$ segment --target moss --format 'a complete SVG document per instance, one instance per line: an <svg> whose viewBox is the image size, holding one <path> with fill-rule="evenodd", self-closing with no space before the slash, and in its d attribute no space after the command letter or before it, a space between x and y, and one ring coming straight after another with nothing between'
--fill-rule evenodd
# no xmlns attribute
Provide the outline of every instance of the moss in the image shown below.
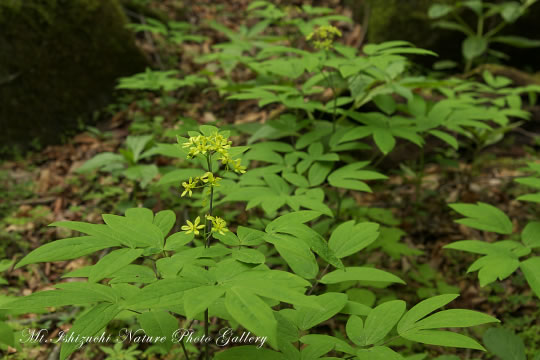
<svg viewBox="0 0 540 360"><path fill-rule="evenodd" d="M49 144L58 141L64 132L77 127L78 119L107 104L117 78L140 71L145 67L146 61L134 43L133 35L125 29L126 19L116 0L7 0L0 3L0 101L0 141L4 144L26 147L31 143Z"/></svg>

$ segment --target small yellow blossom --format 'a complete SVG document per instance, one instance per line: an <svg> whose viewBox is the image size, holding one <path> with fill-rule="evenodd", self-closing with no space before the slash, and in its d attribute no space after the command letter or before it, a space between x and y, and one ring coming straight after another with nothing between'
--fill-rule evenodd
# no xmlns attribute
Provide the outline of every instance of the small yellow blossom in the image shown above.
<svg viewBox="0 0 540 360"><path fill-rule="evenodd" d="M196 235L199 235L200 231L198 230L204 228L204 224L199 225L200 223L200 216L198 216L192 224L192 222L188 220L186 221L187 225L184 225L180 228L188 234L192 232Z"/></svg>
<svg viewBox="0 0 540 360"><path fill-rule="evenodd" d="M214 174L210 172L206 172L203 176L200 177L200 180L214 187L219 186L219 182L222 178L215 176L214 175Z"/></svg>
<svg viewBox="0 0 540 360"><path fill-rule="evenodd" d="M241 159L237 159L231 161L233 168L233 170L237 173L242 174L246 173L246 167L241 165Z"/></svg>
<svg viewBox="0 0 540 360"><path fill-rule="evenodd" d="M192 191L196 186L199 180L199 177L195 178L195 182L194 183L192 177L190 177L189 180L189 182L183 182L182 185L184 188L185 189L181 195L181 197L183 197L187 194L188 194L190 198L192 195Z"/></svg>
<svg viewBox="0 0 540 360"><path fill-rule="evenodd" d="M225 235L225 232L228 232L227 224L225 220L221 218L216 216L216 217L208 215L206 215L206 219L211 220L212 224L212 228L211 230L212 232L216 232L222 235Z"/></svg>

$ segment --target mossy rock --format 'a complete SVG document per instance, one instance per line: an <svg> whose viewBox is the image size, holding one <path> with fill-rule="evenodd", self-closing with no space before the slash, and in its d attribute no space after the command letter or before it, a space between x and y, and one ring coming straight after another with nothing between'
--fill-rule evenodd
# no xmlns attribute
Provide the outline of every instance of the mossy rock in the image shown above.
<svg viewBox="0 0 540 360"><path fill-rule="evenodd" d="M427 13L430 6L435 3L455 4L457 0L367 0L345 0L346 4L353 10L355 21L359 23L364 23L366 2L369 10L367 36L367 40L372 43L378 43L393 40L404 40L409 41L419 47L433 50L439 54L439 59L450 59L460 62L462 61L461 44L465 37L462 33L432 27L433 22L428 18ZM502 34L509 35L517 35L532 38L540 39L540 26L537 25L540 18L540 2L530 8L528 13L506 28ZM540 49L517 49L513 47L496 45L493 49L505 51L511 58L508 64L517 67L540 71ZM463 11L462 15L471 25L477 20L471 11ZM426 57L417 59L426 63L432 63L434 59Z"/></svg>
<svg viewBox="0 0 540 360"><path fill-rule="evenodd" d="M0 91L0 139L3 147L0 151L16 146L24 149L35 143L43 145L59 142L65 134L74 129L94 111L108 103L117 78L141 71L146 67L146 60L135 44L133 35L125 27L127 20L116 0L1 0L0 5Z"/></svg>

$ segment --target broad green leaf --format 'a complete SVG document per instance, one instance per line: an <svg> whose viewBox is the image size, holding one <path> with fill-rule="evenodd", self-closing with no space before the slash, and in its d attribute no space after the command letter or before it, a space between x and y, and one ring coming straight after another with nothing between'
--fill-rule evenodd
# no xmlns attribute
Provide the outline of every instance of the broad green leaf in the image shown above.
<svg viewBox="0 0 540 360"><path fill-rule="evenodd" d="M4 322L0 320L0 343L1 343L14 347L16 346L15 341L14 330L8 325Z"/></svg>
<svg viewBox="0 0 540 360"><path fill-rule="evenodd" d="M178 232L171 235L166 239L166 243L164 249L165 250L170 251L172 250L177 251L183 247L194 239L194 235L193 233L187 234L184 232Z"/></svg>
<svg viewBox="0 0 540 360"><path fill-rule="evenodd" d="M18 298L8 303L0 304L0 308L5 309L26 309L52 307L57 307L69 305L79 305L102 301L112 302L110 294L103 291L96 291L92 288L82 289L70 288L66 289L42 291L34 293L30 295Z"/></svg>
<svg viewBox="0 0 540 360"><path fill-rule="evenodd" d="M100 300L110 302L113 303L117 303L118 297L114 290L109 286L94 283L90 282L74 281L72 282L66 282L60 283L55 285L56 288L68 291L74 293L76 292L85 293L92 297L102 299Z"/></svg>
<svg viewBox="0 0 540 360"><path fill-rule="evenodd" d="M93 236L85 236L58 240L46 244L32 251L19 262L15 267L16 269L28 264L43 262L63 261L81 257L109 247L118 246L118 244L110 241L109 239L104 239Z"/></svg>
<svg viewBox="0 0 540 360"><path fill-rule="evenodd" d="M378 229L379 225L375 223L367 222L362 222L355 225L355 221L353 220L340 224L332 233L328 245L338 258L342 258L354 254L368 246L376 240L379 235Z"/></svg>
<svg viewBox="0 0 540 360"><path fill-rule="evenodd" d="M96 282L102 280L102 279L111 277L115 272L132 263L136 259L142 255L144 249L119 249L111 252L100 259L91 269L89 277L89 282Z"/></svg>
<svg viewBox="0 0 540 360"><path fill-rule="evenodd" d="M484 286L499 279L499 280L503 280L512 274L519 266L519 261L515 258L505 254L503 255L488 255L478 259L468 268L467 272L471 272L479 270L478 277L480 281L480 286Z"/></svg>
<svg viewBox="0 0 540 360"><path fill-rule="evenodd" d="M485 351L485 350L479 343L467 336L448 331L428 330L420 330L416 331L408 332L404 335L400 335L404 338L409 340L426 344L451 347L463 348L467 348Z"/></svg>
<svg viewBox="0 0 540 360"><path fill-rule="evenodd" d="M457 212L466 217L455 221L459 223L480 230L494 232L507 235L512 233L513 229L513 225L509 218L500 210L486 203L479 202L476 204L450 204L449 206Z"/></svg>
<svg viewBox="0 0 540 360"><path fill-rule="evenodd" d="M132 310L152 308L165 308L178 305L183 303L183 296L185 291L194 288L202 286L200 282L186 280L179 278L174 278L170 279L162 279L146 286L134 296L126 299L125 307Z"/></svg>
<svg viewBox="0 0 540 360"><path fill-rule="evenodd" d="M256 346L236 346L228 349L215 355L215 360L244 360L248 359L265 360L289 360L285 356L278 352L263 348L259 348Z"/></svg>
<svg viewBox="0 0 540 360"><path fill-rule="evenodd" d="M450 5L444 4L433 4L429 9L428 13L428 17L432 19L434 19L442 17L448 14L453 11L454 7Z"/></svg>
<svg viewBox="0 0 540 360"><path fill-rule="evenodd" d="M97 237L103 240L110 240L111 246L117 246L124 245L132 248L131 242L127 242L117 238L111 233L110 229L107 225L103 224L94 224L82 222L74 221L60 221L50 224L49 226L61 227L80 232L88 235Z"/></svg>
<svg viewBox="0 0 540 360"><path fill-rule="evenodd" d="M495 322L500 322L496 318L479 312L465 309L451 309L449 310L444 310L436 313L415 323L414 326L415 329L451 328L468 327Z"/></svg>
<svg viewBox="0 0 540 360"><path fill-rule="evenodd" d="M365 322L364 329L365 342L364 346L374 344L383 339L389 333L399 320L405 311L406 305L404 301L398 300L392 300L394 301L389 301L375 307L369 314Z"/></svg>
<svg viewBox="0 0 540 360"><path fill-rule="evenodd" d="M304 242L295 237L287 235L277 234L279 235L269 235L265 236L265 240L272 243L281 256L287 263L295 273L307 279L312 279L317 276L319 269L316 259L308 245Z"/></svg>
<svg viewBox="0 0 540 360"><path fill-rule="evenodd" d="M486 39L479 36L473 35L466 38L462 44L462 52L466 60L471 60L483 54L487 49L488 44Z"/></svg>
<svg viewBox="0 0 540 360"><path fill-rule="evenodd" d="M110 304L99 304L76 319L71 328L66 334L67 339L72 333L76 338L78 334L83 339L86 337L95 335L109 323L122 310L118 305ZM60 353L60 360L64 360L81 346L83 340L80 342L62 342Z"/></svg>
<svg viewBox="0 0 540 360"><path fill-rule="evenodd" d="M137 315L137 319L143 330L146 335L162 339L164 338L164 341L152 342L157 345L162 345L168 352L172 346L171 336L178 328L178 320L166 311L162 310L153 310Z"/></svg>
<svg viewBox="0 0 540 360"><path fill-rule="evenodd" d="M264 254L257 250L243 247L238 249L233 249L232 256L235 259L242 262L256 264L261 264L265 262L265 258Z"/></svg>
<svg viewBox="0 0 540 360"><path fill-rule="evenodd" d="M115 216L117 215L104 214L102 216L105 222L115 233L118 237L131 239L132 243L139 247L146 247L148 246L162 249L164 242L164 236L160 228L153 224L139 222L127 217Z"/></svg>
<svg viewBox="0 0 540 360"><path fill-rule="evenodd" d="M295 173L283 173L282 175L284 179L288 181L290 183L298 187L306 188L310 187L309 186L308 180L303 176Z"/></svg>
<svg viewBox="0 0 540 360"><path fill-rule="evenodd" d="M520 267L529 285L538 298L540 298L540 257L536 256L528 259L520 263Z"/></svg>
<svg viewBox="0 0 540 360"><path fill-rule="evenodd" d="M523 340L512 331L504 328L489 328L484 334L482 339L483 339L484 344L489 351L503 360L527 360Z"/></svg>
<svg viewBox="0 0 540 360"><path fill-rule="evenodd" d="M320 282L324 284L330 284L339 283L347 281L363 281L406 284L405 282L398 277L388 272L374 268L364 267L348 267L344 270L338 269L323 276Z"/></svg>
<svg viewBox="0 0 540 360"><path fill-rule="evenodd" d="M282 272L264 271L244 271L235 276L223 285L229 287L242 288L255 294L260 296L285 302L299 306L305 306L313 309L317 309L321 308L316 297L304 295L305 289L305 285L298 286L300 281L292 277L297 277L296 275L284 273L282 277ZM305 280L299 279L303 282Z"/></svg>
<svg viewBox="0 0 540 360"><path fill-rule="evenodd" d="M304 210L302 211L291 212L285 215L280 216L268 224L264 230L268 233L272 233L277 231L281 228L290 224L291 223L305 223L315 219L321 216L321 213L317 211Z"/></svg>
<svg viewBox="0 0 540 360"><path fill-rule="evenodd" d="M490 39L490 41L501 43L512 46L520 48L529 48L540 47L540 40L527 38L518 36L498 36Z"/></svg>
<svg viewBox="0 0 540 360"><path fill-rule="evenodd" d="M455 149L457 150L459 148L459 144L456 138L453 136L449 134L439 130L431 130L428 132L432 135L437 137L451 146Z"/></svg>
<svg viewBox="0 0 540 360"><path fill-rule="evenodd" d="M540 247L540 222L529 222L522 231L521 236L522 242L527 246L534 248Z"/></svg>
<svg viewBox="0 0 540 360"><path fill-rule="evenodd" d="M370 180L385 179L388 177L373 171L359 170L367 166L368 162L357 162L343 167L332 172L328 177L328 182L335 187L356 190L360 191L371 192L370 187L364 182L361 180Z"/></svg>
<svg viewBox="0 0 540 360"><path fill-rule="evenodd" d="M194 319L196 315L204 311L215 302L218 298L222 297L225 293L225 287L210 285L212 286L204 286L191 289L185 291L184 296L184 307L186 314L186 318Z"/></svg>
<svg viewBox="0 0 540 360"><path fill-rule="evenodd" d="M108 152L98 154L91 159L85 162L83 165L76 169L76 173L82 173L97 169L115 163L120 164L124 164L125 160L123 156L119 154Z"/></svg>
<svg viewBox="0 0 540 360"><path fill-rule="evenodd" d="M395 147L396 141L392 134L389 130L380 128L376 128L373 132L373 138L377 146L381 151L385 156Z"/></svg>
<svg viewBox="0 0 540 360"><path fill-rule="evenodd" d="M296 320L297 326L302 330L307 330L331 318L341 311L347 302L347 298L346 294L329 292L318 296L315 299L318 304L323 308L321 309L315 309L312 307L303 307L301 306L297 307Z"/></svg>
<svg viewBox="0 0 540 360"><path fill-rule="evenodd" d="M355 344L360 346L364 346L366 342L366 337L364 329L363 320L358 316L351 316L346 324L346 329L347 337Z"/></svg>
<svg viewBox="0 0 540 360"><path fill-rule="evenodd" d="M396 110L397 106L395 99L390 95L378 95L373 98L373 101L377 106L380 109L388 115L389 115L393 114Z"/></svg>
<svg viewBox="0 0 540 360"><path fill-rule="evenodd" d="M155 225L161 230L164 237L166 237L173 227L176 221L176 215L173 211L169 210L164 210L157 213L153 221L154 225Z"/></svg>
<svg viewBox="0 0 540 360"><path fill-rule="evenodd" d="M126 210L125 215L125 216L134 220L138 222L143 222L152 223L154 218L154 214L153 214L152 210L145 208L131 208Z"/></svg>
<svg viewBox="0 0 540 360"><path fill-rule="evenodd" d="M391 349L385 346L377 346L367 349L360 349L358 350L356 359L361 360L401 360L405 359L402 356Z"/></svg>
<svg viewBox="0 0 540 360"><path fill-rule="evenodd" d="M256 295L245 289L231 288L227 290L225 300L226 309L235 320L245 328L250 331L259 336L267 336L270 345L277 348L277 321L274 316L272 309L261 299Z"/></svg>
<svg viewBox="0 0 540 360"><path fill-rule="evenodd" d="M455 299L460 295L457 294L446 294L432 297L422 301L413 307L404 315L400 321L397 326L398 333L401 334L410 330L415 327L415 323L431 313L437 309L442 307L449 303Z"/></svg>

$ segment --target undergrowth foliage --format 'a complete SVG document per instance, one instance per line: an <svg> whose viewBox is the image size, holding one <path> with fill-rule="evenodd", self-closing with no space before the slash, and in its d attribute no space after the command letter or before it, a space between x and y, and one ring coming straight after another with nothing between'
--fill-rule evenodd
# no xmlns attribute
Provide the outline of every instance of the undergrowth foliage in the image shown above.
<svg viewBox="0 0 540 360"><path fill-rule="evenodd" d="M57 307L69 305L87 305L89 309L76 318L70 332L82 336L94 336L124 310L136 313L139 324L148 336L157 338L173 334L179 323L188 324L195 319L203 323L205 336L209 336L209 322L212 317L228 328L241 326L268 342L263 344L234 347L215 355L220 359L265 357L275 359L318 359L330 353L362 359L402 359L388 344L396 337L433 345L483 349L476 341L459 333L437 330L441 328L467 327L499 321L491 316L470 310L454 309L432 312L450 303L458 294L441 295L429 298L407 309L406 303L401 300L387 301L373 308L352 300L344 293L331 291L325 286L347 282L385 285L405 283L398 276L374 267L349 265L348 258L370 245L378 236L378 224L352 221L339 224L328 234L321 234L311 228L324 213L312 210L290 211L272 220L261 230L249 227L237 226L234 232L220 216L216 203L228 194L218 191L221 171L245 172L241 156L247 147L232 147L227 134L211 126L201 126L200 132L190 132L188 139L178 138L188 158L200 165L204 174L182 184L188 197L191 191L203 190L201 211L193 221L187 221L180 232L169 234L176 221L175 213L169 209L156 213L144 208L129 208L124 216L105 214L103 225L69 221L51 224L81 232L86 236L54 241L33 251L21 260L16 267L42 262L69 260L108 248L107 254L94 264L65 274L65 278L79 278L84 281L58 283L55 290L38 292L2 305L2 309L26 309L36 307ZM315 328L333 317L347 318L346 338L318 334ZM78 342L62 344L61 358L65 359L85 341L81 338ZM165 351L184 338L180 336L162 343ZM208 357L213 350L206 344L204 350ZM274 266L282 261L284 266Z"/></svg>
<svg viewBox="0 0 540 360"><path fill-rule="evenodd" d="M82 307L66 337L74 333L75 341L62 343L60 356L63 360L105 329L130 318L129 329L140 327L153 343L152 352L167 354L173 349L186 358L289 360L346 359L376 360L425 359L427 354L414 352L423 345L485 350L470 334L456 329L500 322L491 315L467 309L456 309L449 305L460 293L425 263L416 276L425 287L417 291L420 301L411 303L401 299L400 291L407 283L401 278L368 261L366 255L378 249L398 261L402 256L414 257L423 253L399 241L405 233L391 210L361 206L355 197L372 191L387 178L379 166L389 155L411 145L419 149L420 159L412 166L399 166L414 177L417 210L422 199L421 186L425 168L425 143L436 141L438 156L454 159L462 148L473 157L482 149L497 142L531 116L523 106L535 104L539 86L515 87L509 79L484 71L477 79L442 79L412 75L408 55L437 56L402 40L363 46L362 50L338 43L342 33L332 21L351 21L324 8L282 9L267 1L253 1L248 10L256 21L251 28L241 26L236 32L214 21L208 25L228 38L198 60L207 68L198 74L186 75L174 70L151 70L120 80L118 89L153 93L170 100L187 88L208 84L228 101L256 100L260 109L272 109L265 123L201 126L183 117L175 129L130 134L120 151L97 154L76 171L81 174L108 173L118 182L127 180L135 184L130 203L136 204L145 191L174 194L170 209L153 213L150 206L128 208L123 215L102 214L104 225L65 220L50 225L84 235L53 241L34 250L17 263L16 268L38 263L70 260L100 252L95 264L66 273L55 288L14 299L0 299L0 309L13 313L50 307L77 306ZM513 233L514 225L502 211L485 203L457 204L450 207L465 217L457 222L482 231L509 236L501 241L462 240L445 247L482 255L468 270L477 271L481 286L505 279L520 269L535 295L540 296L538 244L539 222L530 222L519 235ZM150 21L131 28L159 36L161 46L203 39L189 34L189 24ZM223 329L253 334L256 344L217 343L203 339L220 336ZM533 175L517 182L539 189L538 165L530 164ZM249 69L250 79L237 83L232 75L236 68ZM385 289L393 296L377 300L372 288ZM157 166L156 155L169 157L173 166ZM526 194L519 199L539 203L539 194ZM116 346L103 351L112 356L121 350ZM273 25L285 30L286 35L272 33ZM503 330L484 338L506 337ZM440 17L454 10L438 7Z"/></svg>

